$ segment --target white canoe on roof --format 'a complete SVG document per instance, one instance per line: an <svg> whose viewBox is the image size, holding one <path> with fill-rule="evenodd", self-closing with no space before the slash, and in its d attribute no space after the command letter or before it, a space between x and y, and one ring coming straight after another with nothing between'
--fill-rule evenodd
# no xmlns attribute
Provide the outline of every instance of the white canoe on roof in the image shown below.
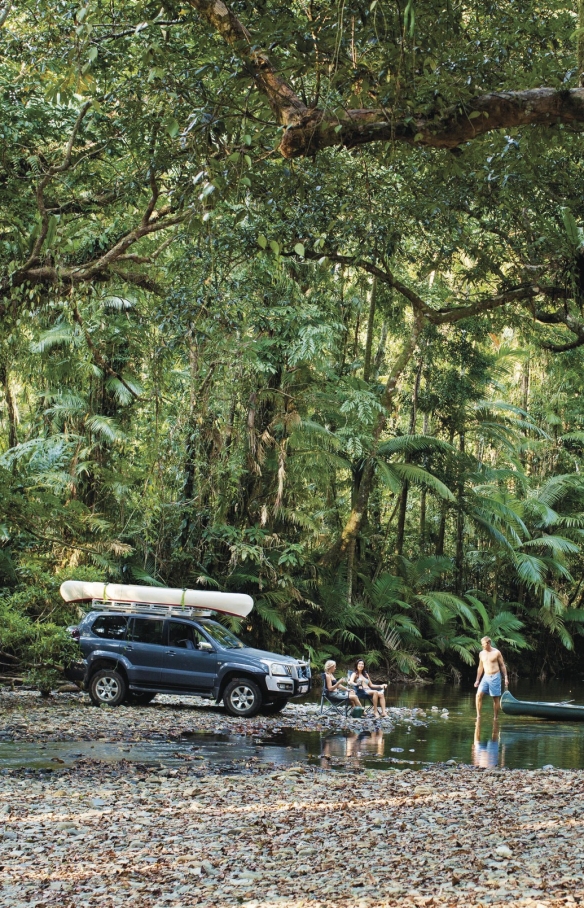
<svg viewBox="0 0 584 908"><path fill-rule="evenodd" d="M170 606L176 608L184 607L202 609L244 617L248 615L253 608L253 599L246 594L217 592L204 590L178 589L135 585L113 584L70 580L64 582L60 588L61 595L66 602L97 600L104 602L123 602Z"/></svg>

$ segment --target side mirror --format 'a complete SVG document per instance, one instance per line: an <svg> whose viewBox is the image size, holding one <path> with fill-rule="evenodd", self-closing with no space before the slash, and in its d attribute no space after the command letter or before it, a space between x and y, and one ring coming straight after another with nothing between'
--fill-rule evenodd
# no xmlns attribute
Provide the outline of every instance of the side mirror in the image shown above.
<svg viewBox="0 0 584 908"><path fill-rule="evenodd" d="M198 647L197 647L200 651L207 652L212 652L214 651L213 647L210 643L205 641L202 641L198 643Z"/></svg>

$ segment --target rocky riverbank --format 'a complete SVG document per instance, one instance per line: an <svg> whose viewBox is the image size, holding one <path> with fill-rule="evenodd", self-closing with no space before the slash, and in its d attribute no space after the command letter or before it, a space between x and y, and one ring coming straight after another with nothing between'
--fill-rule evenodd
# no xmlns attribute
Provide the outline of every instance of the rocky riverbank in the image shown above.
<svg viewBox="0 0 584 908"><path fill-rule="evenodd" d="M81 763L73 769L51 772L12 771L0 774L0 903L15 908L113 908L139 903L142 908L225 908L242 905L246 908L418 908L422 906L513 906L519 908L554 908L584 903L583 856L584 774L574 771L485 771L468 767L436 767L425 771L331 772L311 767L274 768L250 764L218 767L216 772L190 765L170 770L130 764Z"/></svg>
<svg viewBox="0 0 584 908"><path fill-rule="evenodd" d="M222 708L202 699L159 695L149 707L121 706L114 709L93 707L86 694L77 693L57 694L45 700L32 691L12 691L0 689L0 740L36 742L79 740L90 740L132 742L160 740L176 740L189 733L200 732L257 735L290 728L300 731L317 731L346 726L359 730L369 721L347 719L332 711L321 715L317 702L291 703L279 714L243 720L228 716ZM397 722L406 722L411 725L424 725L432 715L440 716L440 712L426 714L424 710L393 707L389 711L390 717L382 723L383 730L388 733Z"/></svg>
<svg viewBox="0 0 584 908"><path fill-rule="evenodd" d="M484 770L460 765L438 765L414 770L362 770L359 763L330 770L326 759L318 766L262 763L257 756L215 762L192 754L172 767L155 762L102 762L80 758L72 767L0 770L0 904L18 908L116 908L140 902L140 908L232 908L397 908L491 906L547 908L584 903L584 774L579 771ZM190 733L269 735L283 729L332 731L345 720L335 715L320 716L316 703L292 704L282 714L240 722L205 702L162 697L149 707L94 708L82 694L60 694L46 701L29 691L0 691L0 743L46 746L50 741L173 742ZM413 726L442 720L441 711L394 709L384 731L401 723Z"/></svg>

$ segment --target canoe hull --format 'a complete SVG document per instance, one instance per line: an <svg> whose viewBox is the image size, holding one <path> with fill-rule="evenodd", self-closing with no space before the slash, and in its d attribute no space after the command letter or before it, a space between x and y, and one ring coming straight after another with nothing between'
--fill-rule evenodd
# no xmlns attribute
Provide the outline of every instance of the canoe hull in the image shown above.
<svg viewBox="0 0 584 908"><path fill-rule="evenodd" d="M204 590L175 589L160 587L149 587L137 585L108 584L70 580L63 583L60 589L61 595L66 602L100 600L106 607L108 602L120 602L148 604L172 607L183 607L215 611L215 612L245 617L250 613L253 607L253 599L246 594L217 592Z"/></svg>
<svg viewBox="0 0 584 908"><path fill-rule="evenodd" d="M584 706L540 701L519 701L507 691L503 694L501 701L501 708L506 715L525 716L562 721L584 721Z"/></svg>

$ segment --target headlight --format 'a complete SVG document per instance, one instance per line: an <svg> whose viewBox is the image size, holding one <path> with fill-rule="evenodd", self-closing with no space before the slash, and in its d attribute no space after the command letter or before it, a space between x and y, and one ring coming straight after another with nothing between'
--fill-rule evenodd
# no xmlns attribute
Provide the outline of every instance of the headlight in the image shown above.
<svg viewBox="0 0 584 908"><path fill-rule="evenodd" d="M287 674L286 670L284 665L279 663L271 663L270 667L272 676L286 676Z"/></svg>

